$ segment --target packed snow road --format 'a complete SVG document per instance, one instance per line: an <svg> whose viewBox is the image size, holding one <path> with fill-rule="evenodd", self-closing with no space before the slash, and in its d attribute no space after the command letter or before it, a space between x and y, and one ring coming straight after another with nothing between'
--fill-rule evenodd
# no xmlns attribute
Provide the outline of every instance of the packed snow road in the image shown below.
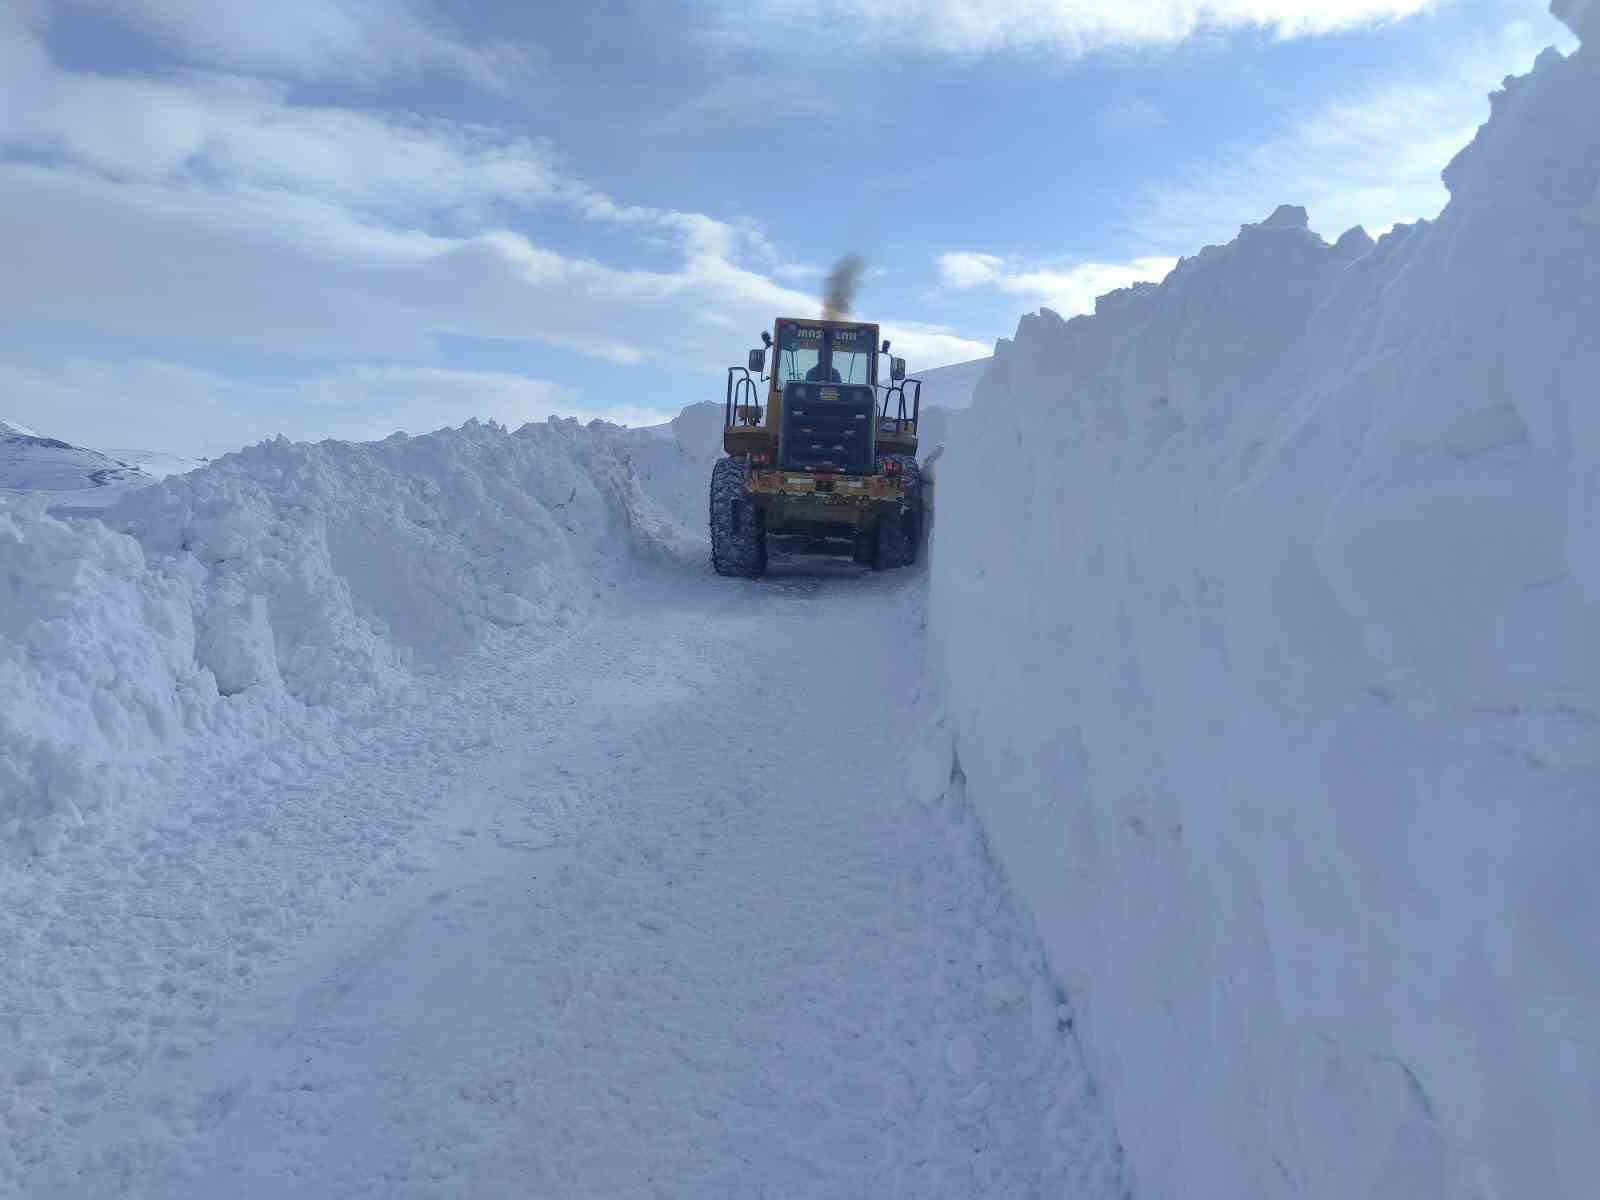
<svg viewBox="0 0 1600 1200"><path fill-rule="evenodd" d="M1067 1013L958 793L930 807L906 797L904 752L915 731L923 652L922 581L808 563L755 584L654 572L587 626L543 647L501 640L402 711L373 712L364 729L331 731L309 752L294 730L249 762L213 762L191 779L192 817L140 838L109 836L15 888L5 933L26 969L0 987L0 1010L19 1047L1 1183L23 1195L174 1198L383 1197L1122 1197L1121 1154L1083 1072Z"/></svg>

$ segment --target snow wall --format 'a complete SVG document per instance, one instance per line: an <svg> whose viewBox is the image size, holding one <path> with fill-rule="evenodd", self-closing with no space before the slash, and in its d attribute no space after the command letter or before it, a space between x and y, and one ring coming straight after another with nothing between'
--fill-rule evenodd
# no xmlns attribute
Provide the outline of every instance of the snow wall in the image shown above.
<svg viewBox="0 0 1600 1200"><path fill-rule="evenodd" d="M715 461L723 454L723 402L700 402L686 407L671 422L658 426L630 429L626 434L628 454L641 488L690 536L706 543L698 552L704 561L709 562L708 498L709 482Z"/></svg>
<svg viewBox="0 0 1600 1200"><path fill-rule="evenodd" d="M1568 59L1551 50L1493 98L1492 118L1445 172L1452 200L1437 222L1324 244L1290 208L1179 265L1165 282L1105 296L1093 317L1026 316L980 385L966 436L939 463L939 522L931 553L931 654L947 713L921 775L964 785L985 817L993 848L1036 914L1100 1087L1108 1094L1144 1200L1195 1197L1574 1199L1600 1194L1600 536L1600 3L1556 5L1588 42Z"/></svg>
<svg viewBox="0 0 1600 1200"><path fill-rule="evenodd" d="M263 736L307 706L356 704L391 697L501 628L571 625L638 555L672 554L684 538L639 490L621 428L554 420L510 433L491 423L368 444L267 442L134 493L100 520L59 520L45 513L46 498L0 499L0 854L44 852L159 783L157 758L187 736L246 739Z"/></svg>

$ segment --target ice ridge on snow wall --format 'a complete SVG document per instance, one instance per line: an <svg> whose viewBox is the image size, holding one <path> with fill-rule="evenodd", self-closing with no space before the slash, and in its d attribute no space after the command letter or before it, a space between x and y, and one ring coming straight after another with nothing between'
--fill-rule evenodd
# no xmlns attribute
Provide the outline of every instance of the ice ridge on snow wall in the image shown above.
<svg viewBox="0 0 1600 1200"><path fill-rule="evenodd" d="M246 739L263 736L299 709L390 697L500 629L573 624L635 554L660 552L675 539L662 513L639 490L619 428L556 420L511 432L491 423L368 444L267 442L133 493L101 520L60 520L45 513L45 499L0 499L0 854L50 852L65 838L159 783L160 755L188 736Z"/></svg>
<svg viewBox="0 0 1600 1200"><path fill-rule="evenodd" d="M1105 296L1092 317L1026 316L979 386L967 438L940 462L940 515L932 551L931 652L948 707L940 737L987 823L993 846L1036 914L1145 1197L1588 1198L1600 1176L1600 425L1600 4L1573 0L1552 7L1586 42L1568 58L1552 50L1493 97L1492 117L1444 173L1452 199L1437 221L1325 242L1291 206L1182 262L1165 282Z"/></svg>

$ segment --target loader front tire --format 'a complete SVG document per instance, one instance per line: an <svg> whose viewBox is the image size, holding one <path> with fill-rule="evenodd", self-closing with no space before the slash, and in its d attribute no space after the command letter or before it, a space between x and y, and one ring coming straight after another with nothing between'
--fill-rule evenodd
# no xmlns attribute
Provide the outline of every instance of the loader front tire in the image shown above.
<svg viewBox="0 0 1600 1200"><path fill-rule="evenodd" d="M767 567L767 550L764 514L753 502L745 490L748 461L742 458L724 457L715 464L711 478L709 516L713 568L719 575L752 578L763 575Z"/></svg>

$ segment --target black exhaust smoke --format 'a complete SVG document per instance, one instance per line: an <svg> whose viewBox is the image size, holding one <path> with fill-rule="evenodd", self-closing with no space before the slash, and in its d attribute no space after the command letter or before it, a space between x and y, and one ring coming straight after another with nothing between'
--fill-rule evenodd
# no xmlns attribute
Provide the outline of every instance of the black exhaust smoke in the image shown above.
<svg viewBox="0 0 1600 1200"><path fill-rule="evenodd" d="M847 254L836 263L824 280L823 320L841 320L848 317L853 303L854 295L865 267L865 260L858 254Z"/></svg>

